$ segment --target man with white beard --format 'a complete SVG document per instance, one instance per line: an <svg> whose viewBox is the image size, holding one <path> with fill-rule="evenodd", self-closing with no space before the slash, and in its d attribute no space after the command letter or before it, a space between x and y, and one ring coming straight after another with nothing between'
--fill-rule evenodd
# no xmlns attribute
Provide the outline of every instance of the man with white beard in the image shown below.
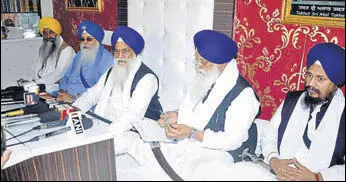
<svg viewBox="0 0 346 182"><path fill-rule="evenodd" d="M253 90L249 84L239 73L235 59L237 52L237 44L226 35L210 30L204 30L197 33L194 37L194 41L196 50L195 57L196 70L197 74L187 94L178 111L172 111L164 113L158 123L164 128L168 137L177 140L177 143L160 143L162 152L168 162L176 173L184 180L193 180L202 170L205 175L212 176L214 171L221 168L225 168L240 160L239 157L243 151L243 147L255 148L256 141L252 144L253 136L249 137L249 130L256 131L256 127L253 122L260 109L260 104ZM146 180L168 180L158 165L149 145L138 139L129 149L129 154L133 156L142 167L143 170L149 169L145 173Z"/></svg>
<svg viewBox="0 0 346 182"><path fill-rule="evenodd" d="M78 36L80 40L80 50L74 58L72 65L71 65L61 81L59 88L60 90L57 97L58 101L62 100L66 102L72 102L76 97L81 95L84 91L90 88L96 84L99 79L106 71L109 67L113 65L113 57L111 53L105 49L103 45L101 44L104 37L104 30L98 25L85 19L78 27Z"/></svg>
<svg viewBox="0 0 346 182"><path fill-rule="evenodd" d="M128 147L138 136L136 132L129 131L132 127L131 121L143 119L145 117L156 120L160 119L160 114L162 110L158 95L158 79L154 72L149 69L142 61L140 56L145 44L144 40L140 34L130 27L124 26L118 26L113 33L112 38L112 49L114 53L114 65L103 75L95 86L87 90L72 106L79 108L84 113L96 105L95 113L113 122L110 129L115 135L116 154L120 154L126 152Z"/></svg>
<svg viewBox="0 0 346 182"><path fill-rule="evenodd" d="M50 17L43 17L39 22L39 31L43 37L43 40L39 50L39 66L36 70L36 74L33 81L39 84L45 84L47 92L51 93L58 90L60 81L72 63L75 52L72 47L67 44L63 39L60 34L62 33L62 29L61 25L57 19Z"/></svg>

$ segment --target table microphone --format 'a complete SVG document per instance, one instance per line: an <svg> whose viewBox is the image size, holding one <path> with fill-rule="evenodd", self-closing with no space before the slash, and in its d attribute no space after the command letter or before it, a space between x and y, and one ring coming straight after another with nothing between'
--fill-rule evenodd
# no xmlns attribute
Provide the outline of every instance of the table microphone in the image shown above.
<svg viewBox="0 0 346 182"><path fill-rule="evenodd" d="M40 122L42 123L46 123L48 122L60 120L61 116L59 112L53 110L53 111L44 112L39 114L38 115L39 119L40 117Z"/></svg>

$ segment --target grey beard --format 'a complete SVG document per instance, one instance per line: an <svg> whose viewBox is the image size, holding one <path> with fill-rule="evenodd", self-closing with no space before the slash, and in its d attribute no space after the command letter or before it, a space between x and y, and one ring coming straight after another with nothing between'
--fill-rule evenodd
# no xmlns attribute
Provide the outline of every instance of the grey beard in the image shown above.
<svg viewBox="0 0 346 182"><path fill-rule="evenodd" d="M93 46L89 49L82 47L86 45L83 45L81 43L80 48L81 54L80 58L78 62L78 67L80 67L80 65L87 63L92 63L94 62L96 57L99 50L100 45L98 44L94 46Z"/></svg>
<svg viewBox="0 0 346 182"><path fill-rule="evenodd" d="M190 102L193 106L194 109L198 103L206 96L208 91L210 90L212 86L220 75L221 73L219 69L215 66L213 66L212 70L208 71L209 72L198 71L193 81L192 80L191 86L189 90L189 95L188 95Z"/></svg>
<svg viewBox="0 0 346 182"><path fill-rule="evenodd" d="M39 52L39 56L41 61L42 68L46 67L48 58L54 53L57 47L58 43L58 39L56 37L55 41L47 40L43 40L43 41L40 48Z"/></svg>

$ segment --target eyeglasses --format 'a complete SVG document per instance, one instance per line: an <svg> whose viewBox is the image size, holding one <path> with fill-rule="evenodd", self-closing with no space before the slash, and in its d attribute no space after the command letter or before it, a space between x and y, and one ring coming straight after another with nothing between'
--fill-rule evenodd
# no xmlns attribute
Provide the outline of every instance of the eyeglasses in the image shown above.
<svg viewBox="0 0 346 182"><path fill-rule="evenodd" d="M51 30L45 30L47 31L43 31L43 37L47 37L50 36L51 37L56 35L55 32L54 32Z"/></svg>
<svg viewBox="0 0 346 182"><path fill-rule="evenodd" d="M81 41L79 42L84 42L85 41L90 42L94 40L95 39L91 37L83 38L83 37L79 39Z"/></svg>

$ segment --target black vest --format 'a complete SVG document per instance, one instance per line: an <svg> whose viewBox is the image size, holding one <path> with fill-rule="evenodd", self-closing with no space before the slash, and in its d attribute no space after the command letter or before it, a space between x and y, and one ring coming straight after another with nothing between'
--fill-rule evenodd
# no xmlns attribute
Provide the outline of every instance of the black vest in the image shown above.
<svg viewBox="0 0 346 182"><path fill-rule="evenodd" d="M285 99L281 114L281 121L280 125L278 129L278 140L277 144L278 150L280 153L280 148L283 136L293 111L299 99L304 92L305 91L295 91L293 92L288 92ZM339 129L335 146L334 151L330 165L331 166L337 165L341 165L345 164L344 155L345 157L345 109L344 109L339 125ZM321 119L322 119L324 115L322 112L320 120Z"/></svg>
<svg viewBox="0 0 346 182"><path fill-rule="evenodd" d="M248 87L251 87L249 83L240 75L239 76L235 85L228 93L218 107L209 121L205 129L209 129L215 132L222 131L224 131L224 127L226 118L226 113L229 107L233 101L242 91L243 90ZM255 123L253 123L248 131L248 135L249 137L247 141L243 142L243 144L237 149L231 151L227 151L233 156L234 162L237 162L242 161L242 153L243 153L245 149L249 149L248 153L254 154L256 149L257 143L257 128ZM259 116L260 112L260 108L259 107L259 111L257 116ZM237 114L239 113L235 113L233 114Z"/></svg>
<svg viewBox="0 0 346 182"><path fill-rule="evenodd" d="M160 118L160 116L162 111L162 107L159 101L158 90L157 90L155 94L152 98L150 103L145 114L145 117L148 118L155 120L161 119ZM144 64L142 62L141 65L139 69L137 71L135 75L131 86L130 93L130 97L132 97L132 95L137 85L142 78L147 74L153 74L156 78L158 83L159 83L157 75L149 68ZM107 73L106 78L104 85L105 85L107 81L113 67L111 67Z"/></svg>

